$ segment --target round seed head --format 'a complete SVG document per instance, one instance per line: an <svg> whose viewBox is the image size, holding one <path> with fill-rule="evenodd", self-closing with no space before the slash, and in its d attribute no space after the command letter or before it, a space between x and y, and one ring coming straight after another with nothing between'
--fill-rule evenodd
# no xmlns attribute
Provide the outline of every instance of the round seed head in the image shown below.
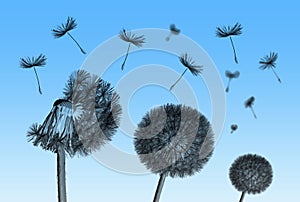
<svg viewBox="0 0 300 202"><path fill-rule="evenodd" d="M207 119L200 113L196 110L182 105L167 104L153 109L144 116L135 133L134 143L135 149L138 154L141 161L146 167L154 173L161 174L167 174L172 177L181 177L190 176L200 171L210 158L213 151L214 139L214 135L212 131L211 126Z"/></svg>
<svg viewBox="0 0 300 202"><path fill-rule="evenodd" d="M229 176L232 184L238 191L245 192L249 194L255 194L260 193L266 190L270 186L273 177L273 173L271 165L265 158L258 155L252 154L247 154L237 158L233 163L230 168Z"/></svg>

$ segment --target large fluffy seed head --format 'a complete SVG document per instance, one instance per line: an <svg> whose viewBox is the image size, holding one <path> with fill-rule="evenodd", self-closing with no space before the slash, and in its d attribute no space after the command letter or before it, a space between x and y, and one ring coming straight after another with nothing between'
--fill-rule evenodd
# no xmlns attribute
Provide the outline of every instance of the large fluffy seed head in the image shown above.
<svg viewBox="0 0 300 202"><path fill-rule="evenodd" d="M134 143L135 149L138 154L141 161L146 167L154 173L160 174L164 173L172 177L181 177L190 176L200 171L210 158L212 154L214 145L214 136L209 122L203 115L196 110L182 105L167 104L153 109L145 115L139 124L134 136Z"/></svg>
<svg viewBox="0 0 300 202"><path fill-rule="evenodd" d="M32 141L35 146L41 146L43 149L57 152L58 146L62 146L70 156L74 156L75 154L86 155L96 150L100 149L101 146L111 140L118 126L121 110L121 108L118 102L119 98L110 84L104 81L98 77L83 70L79 70L71 75L64 92L65 97L54 102L53 107L49 114L41 125L34 124L28 132L29 141Z"/></svg>
<svg viewBox="0 0 300 202"><path fill-rule="evenodd" d="M84 146L92 151L98 150L103 145L110 140L115 133L119 123L121 108L118 102L119 101L119 97L109 83L104 81L96 75L91 74L84 70L79 70L71 75L64 92L65 96L65 99L72 100L74 112L73 116L75 123L76 131L78 132L80 139Z"/></svg>
<svg viewBox="0 0 300 202"><path fill-rule="evenodd" d="M33 142L34 146L41 146L43 149L51 151L56 153L59 146L63 147L66 152L72 157L75 153L83 155L87 155L88 151L83 145L79 138L78 134L77 134L72 116L72 104L69 100L59 99L54 102L53 107L43 123L40 125L35 124L29 129L28 134L29 140Z"/></svg>
<svg viewBox="0 0 300 202"><path fill-rule="evenodd" d="M238 157L231 166L229 175L231 182L235 187L238 191L245 192L249 194L254 194L261 193L269 187L272 181L273 175L271 164L263 157L253 154L249 154Z"/></svg>

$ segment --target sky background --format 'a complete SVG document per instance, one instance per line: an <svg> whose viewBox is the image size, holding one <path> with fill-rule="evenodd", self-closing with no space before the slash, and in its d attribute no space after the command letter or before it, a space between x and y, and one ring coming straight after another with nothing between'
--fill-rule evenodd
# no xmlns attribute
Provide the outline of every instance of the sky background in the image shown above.
<svg viewBox="0 0 300 202"><path fill-rule="evenodd" d="M260 195L246 195L245 202L280 202L290 200L299 200L300 170L299 97L299 82L300 70L295 58L299 57L299 12L300 4L296 1L253 1L249 2L233 1L147 1L143 2L139 1L57 1L45 2L12 0L0 2L0 12L1 34L0 41L2 74L0 79L1 93L1 114L0 153L1 157L0 188L1 201L15 202L20 201L29 202L52 202L57 200L56 169L56 156L27 142L26 134L30 125L35 122L42 123L51 109L53 102L62 95L62 91L69 75L75 70L79 69L87 57L98 45L117 34L123 27L127 29L155 28L168 29L170 23L174 23L181 29L182 33L196 42L205 50L215 64L225 86L227 81L224 70L241 71L240 78L232 81L230 93L226 94L226 108L227 112L223 132L218 139L213 156L201 172L191 177L180 179L167 178L160 201L238 201L240 194L231 184L228 175L230 165L238 156L248 153L255 153L266 157L272 165L274 174L273 184ZM154 174L140 175L124 174L105 167L91 157L67 159L67 199L72 202L91 201L124 201L137 202L152 201L158 178ZM153 51L142 51L130 54L124 72L120 71L122 58L111 65L110 70L116 72L105 75L104 79L115 85L122 76L139 66L153 63L167 65L180 73L184 70L176 57L166 54ZM166 89L156 86L148 86L137 91L129 102L129 110L133 122L138 123L143 115L152 107L169 102L177 103L176 97ZM243 35L233 38L237 51L239 65L234 63L229 39L220 39L215 36L216 26L231 25L239 21L243 26ZM71 32L88 54L84 56L69 37L54 39L50 30L65 21L69 15L77 19L78 27ZM189 72L184 77L198 93L197 97L201 100L199 110L210 119L211 110L209 94L200 76L195 78ZM43 95L39 95L33 70L19 68L20 57L37 56L41 53L45 54L48 58L46 67L37 68L41 83ZM271 70L261 71L258 63L259 59L271 51L278 52L277 72L283 82L279 84ZM118 131L111 143L126 152L134 154L131 137ZM244 101L252 95L256 97L254 106L258 119L254 119L250 110L244 108ZM237 123L239 128L234 134L230 134L231 123ZM170 42L177 39L173 36Z"/></svg>

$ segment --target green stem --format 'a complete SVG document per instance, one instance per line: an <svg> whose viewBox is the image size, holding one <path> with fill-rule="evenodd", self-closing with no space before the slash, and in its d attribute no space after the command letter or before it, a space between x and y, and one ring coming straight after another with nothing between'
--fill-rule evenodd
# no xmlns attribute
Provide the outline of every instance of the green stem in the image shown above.
<svg viewBox="0 0 300 202"><path fill-rule="evenodd" d="M122 64L121 69L123 72L125 64L128 56L131 43L129 43L126 54L125 58Z"/></svg>
<svg viewBox="0 0 300 202"><path fill-rule="evenodd" d="M70 33L67 33L71 38L77 45L80 49L83 54L87 54L86 53L80 45Z"/></svg>
<svg viewBox="0 0 300 202"><path fill-rule="evenodd" d="M159 202L161 193L164 185L165 180L167 176L164 172L163 174L160 174L160 177L157 187L153 201L154 202Z"/></svg>
<svg viewBox="0 0 300 202"><path fill-rule="evenodd" d="M236 63L237 64L238 64L238 60L236 55L236 51L234 46L233 41L231 37L229 37L231 42L232 47L234 52L234 59Z"/></svg>
<svg viewBox="0 0 300 202"><path fill-rule="evenodd" d="M33 67L35 74L37 80L39 93L42 94L42 92L39 79L37 72L35 68L36 67Z"/></svg>
<svg viewBox="0 0 300 202"><path fill-rule="evenodd" d="M186 72L187 71L187 67L178 79L177 79L175 83L171 86L169 90L172 91L172 90L175 86L180 80Z"/></svg>

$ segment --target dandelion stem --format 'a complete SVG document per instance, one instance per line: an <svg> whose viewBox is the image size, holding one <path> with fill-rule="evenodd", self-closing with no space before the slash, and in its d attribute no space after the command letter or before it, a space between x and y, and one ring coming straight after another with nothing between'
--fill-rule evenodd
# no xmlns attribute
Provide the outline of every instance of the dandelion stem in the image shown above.
<svg viewBox="0 0 300 202"><path fill-rule="evenodd" d="M180 80L186 72L187 70L187 68L186 68L179 78L177 80L170 88L169 90L170 90L171 92L174 87Z"/></svg>
<svg viewBox="0 0 300 202"><path fill-rule="evenodd" d="M272 66L271 68L277 79L281 84L281 80L277 74L274 68Z"/></svg>
<svg viewBox="0 0 300 202"><path fill-rule="evenodd" d="M166 37L166 41L169 41L172 35L172 33L168 33L170 34Z"/></svg>
<svg viewBox="0 0 300 202"><path fill-rule="evenodd" d="M255 119L257 119L257 117L252 106L250 108L253 114Z"/></svg>
<svg viewBox="0 0 300 202"><path fill-rule="evenodd" d="M230 83L232 79L230 78L229 77L228 83L226 88L226 92L229 92Z"/></svg>
<svg viewBox="0 0 300 202"><path fill-rule="evenodd" d="M245 196L246 192L244 192L246 191L242 192L242 194L240 198L239 202L242 202Z"/></svg>
<svg viewBox="0 0 300 202"><path fill-rule="evenodd" d="M234 53L234 59L236 63L237 64L238 64L238 60L236 54L236 52L233 42L231 35L229 38L230 38L231 43Z"/></svg>
<svg viewBox="0 0 300 202"><path fill-rule="evenodd" d="M121 70L124 70L124 67L128 56L131 43L129 43L127 50L126 55L121 67Z"/></svg>
<svg viewBox="0 0 300 202"><path fill-rule="evenodd" d="M86 53L80 45L70 33L67 33L70 37L77 45L80 49L83 54L87 54Z"/></svg>
<svg viewBox="0 0 300 202"><path fill-rule="evenodd" d="M36 70L35 67L33 67L35 74L37 80L39 93L42 94L42 90L41 90L39 78Z"/></svg>
<svg viewBox="0 0 300 202"><path fill-rule="evenodd" d="M65 152L62 146L63 145L58 145L57 152L57 174L58 192L58 202L67 202L66 193L66 186L65 169Z"/></svg>
<svg viewBox="0 0 300 202"><path fill-rule="evenodd" d="M160 177L157 187L154 198L153 202L159 202L161 193L164 185L165 180L167 176L164 172L163 174L160 174Z"/></svg>

